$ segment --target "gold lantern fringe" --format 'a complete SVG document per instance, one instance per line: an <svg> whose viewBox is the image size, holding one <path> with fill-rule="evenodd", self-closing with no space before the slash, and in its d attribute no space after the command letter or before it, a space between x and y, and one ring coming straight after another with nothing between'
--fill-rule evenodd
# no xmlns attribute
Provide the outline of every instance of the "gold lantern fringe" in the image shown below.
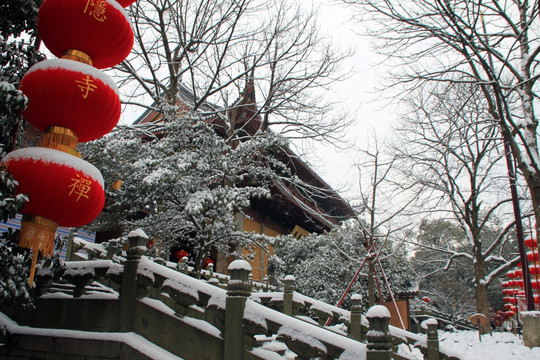
<svg viewBox="0 0 540 360"><path fill-rule="evenodd" d="M30 286L32 286L35 273L35 269L39 252L46 256L49 256L53 254L54 240L56 235L57 223L43 217L32 215L24 215L21 222L21 228L20 233L19 246L32 249L33 253L33 258L29 282Z"/></svg>
<svg viewBox="0 0 540 360"><path fill-rule="evenodd" d="M75 149L78 143L78 137L76 133L70 129L64 127L56 126L51 126L47 128L45 133L41 142L41 146L44 147L59 150L70 154L76 156L80 158L82 156Z"/></svg>
<svg viewBox="0 0 540 360"><path fill-rule="evenodd" d="M63 54L62 59L67 59L76 61L87 64L92 66L93 65L93 61L91 57L87 54L81 51L75 49L71 49L66 51L64 55Z"/></svg>

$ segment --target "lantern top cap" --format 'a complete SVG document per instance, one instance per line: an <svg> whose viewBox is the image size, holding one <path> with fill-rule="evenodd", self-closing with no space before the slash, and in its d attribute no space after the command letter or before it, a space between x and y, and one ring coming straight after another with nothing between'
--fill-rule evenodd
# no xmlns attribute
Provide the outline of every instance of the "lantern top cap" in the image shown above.
<svg viewBox="0 0 540 360"><path fill-rule="evenodd" d="M92 66L79 62L71 60L65 59L50 59L41 61L34 65L28 70L26 74L29 74L35 71L43 71L60 69L68 71L77 72L81 73L85 75L89 75L95 78L100 80L112 89L115 93L119 95L119 90L115 83L111 78L101 71Z"/></svg>
<svg viewBox="0 0 540 360"><path fill-rule="evenodd" d="M37 162L40 161L46 163L52 163L72 168L82 172L100 184L103 189L104 185L104 181L102 175L96 167L85 161L67 153L53 149L41 147L30 147L18 149L9 153L2 159L2 163L6 163L13 159L29 159Z"/></svg>

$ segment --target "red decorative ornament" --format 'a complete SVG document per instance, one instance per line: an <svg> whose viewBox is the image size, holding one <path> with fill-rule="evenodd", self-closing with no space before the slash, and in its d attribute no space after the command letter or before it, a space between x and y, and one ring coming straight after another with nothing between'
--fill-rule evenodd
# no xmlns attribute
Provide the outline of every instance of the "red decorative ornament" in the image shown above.
<svg viewBox="0 0 540 360"><path fill-rule="evenodd" d="M183 258L188 256L188 253L184 250L179 250L174 253L175 258L179 260L182 260Z"/></svg>
<svg viewBox="0 0 540 360"><path fill-rule="evenodd" d="M534 262L538 262L539 258L539 254L538 251L528 251L526 254L528 260Z"/></svg>
<svg viewBox="0 0 540 360"><path fill-rule="evenodd" d="M72 155L54 149L31 147L16 150L5 156L2 162L19 183L18 192L28 194L29 200L19 213L38 216L51 220L61 226L74 227L85 225L94 220L101 211L104 204L104 193L103 180L99 171L92 165Z"/></svg>
<svg viewBox="0 0 540 360"><path fill-rule="evenodd" d="M533 300L536 304L540 304L540 295L538 294L534 294L533 296Z"/></svg>
<svg viewBox="0 0 540 360"><path fill-rule="evenodd" d="M42 61L31 68L22 79L20 88L29 99L29 103L23 114L24 118L42 132L52 125L68 128L76 133L79 141L84 142L96 139L110 132L119 121L121 110L121 104L116 86L108 76L91 66L70 60L60 59Z"/></svg>
<svg viewBox="0 0 540 360"><path fill-rule="evenodd" d="M124 6L124 8L129 6L135 2L137 0L116 0L123 8Z"/></svg>
<svg viewBox="0 0 540 360"><path fill-rule="evenodd" d="M506 275L511 279L515 279L517 277L515 271L513 270L509 270L511 271L508 271Z"/></svg>
<svg viewBox="0 0 540 360"><path fill-rule="evenodd" d="M533 265L529 265L529 271L531 275L539 275L540 273L540 265L534 264Z"/></svg>
<svg viewBox="0 0 540 360"><path fill-rule="evenodd" d="M536 238L528 238L530 239L525 239L524 242L525 245L530 248L536 247L538 246L538 242Z"/></svg>
<svg viewBox="0 0 540 360"><path fill-rule="evenodd" d="M37 20L38 26L38 32L46 47L56 56L60 58L66 55L71 57L84 58L89 57L93 66L100 69L114 66L124 60L130 52L133 46L134 38L130 22L123 8L115 0L45 0L40 7Z"/></svg>
<svg viewBox="0 0 540 360"><path fill-rule="evenodd" d="M509 310L507 311L505 311L504 314L506 317L512 317L515 313L513 311Z"/></svg>
<svg viewBox="0 0 540 360"><path fill-rule="evenodd" d="M514 273L515 278L521 278L523 277L523 273L522 269L516 269L515 268Z"/></svg>
<svg viewBox="0 0 540 360"><path fill-rule="evenodd" d="M505 288L511 287L512 285L509 281L505 281L503 282L502 282L501 286Z"/></svg>
<svg viewBox="0 0 540 360"><path fill-rule="evenodd" d="M517 299L514 297L504 297L503 300L507 303L511 304L515 304L517 303Z"/></svg>

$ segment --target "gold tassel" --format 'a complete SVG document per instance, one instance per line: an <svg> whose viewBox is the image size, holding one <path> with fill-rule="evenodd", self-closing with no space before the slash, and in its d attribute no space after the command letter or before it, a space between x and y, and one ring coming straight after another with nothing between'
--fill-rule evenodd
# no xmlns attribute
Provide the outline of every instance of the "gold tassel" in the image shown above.
<svg viewBox="0 0 540 360"><path fill-rule="evenodd" d="M19 246L32 249L33 253L33 258L29 282L30 286L33 286L33 281L38 254L40 251L45 256L51 256L53 252L54 240L56 235L57 223L51 220L39 216L31 215L24 215L21 224L21 229L20 233Z"/></svg>
<svg viewBox="0 0 540 360"><path fill-rule="evenodd" d="M76 133L70 129L64 127L56 126L51 126L47 128L45 133L41 142L41 146L44 147L54 149L65 152L80 158L82 156L75 149L78 143L78 137Z"/></svg>

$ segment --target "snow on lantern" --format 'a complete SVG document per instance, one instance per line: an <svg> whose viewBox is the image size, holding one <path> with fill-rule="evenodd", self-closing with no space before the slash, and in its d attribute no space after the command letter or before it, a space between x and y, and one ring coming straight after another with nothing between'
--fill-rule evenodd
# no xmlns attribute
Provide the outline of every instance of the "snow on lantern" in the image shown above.
<svg viewBox="0 0 540 360"><path fill-rule="evenodd" d="M129 6L135 2L137 0L117 0L118 3L123 7L124 7L124 8Z"/></svg>
<svg viewBox="0 0 540 360"><path fill-rule="evenodd" d="M515 268L514 273L515 278L522 278L523 276L523 270L521 269L516 269Z"/></svg>
<svg viewBox="0 0 540 360"><path fill-rule="evenodd" d="M124 60L130 52L133 46L134 38L130 21L121 5L113 0L45 0L40 7L37 19L39 35L48 49L56 56L81 61L100 69L114 66Z"/></svg>
<svg viewBox="0 0 540 360"><path fill-rule="evenodd" d="M24 215L32 215L46 218L61 226L70 227L84 226L96 218L104 206L104 188L102 176L97 168L85 161L69 154L58 150L39 147L30 147L16 150L6 155L1 161L19 183L18 192L28 194L29 200L24 206L20 213Z"/></svg>
<svg viewBox="0 0 540 360"><path fill-rule="evenodd" d="M23 114L24 118L39 130L46 131L48 127L53 126L68 128L74 132L79 141L84 142L96 139L110 132L119 121L121 110L121 106L117 87L108 76L91 66L70 60L59 59L43 61L31 67L21 81L20 88L29 99L29 103Z"/></svg>

